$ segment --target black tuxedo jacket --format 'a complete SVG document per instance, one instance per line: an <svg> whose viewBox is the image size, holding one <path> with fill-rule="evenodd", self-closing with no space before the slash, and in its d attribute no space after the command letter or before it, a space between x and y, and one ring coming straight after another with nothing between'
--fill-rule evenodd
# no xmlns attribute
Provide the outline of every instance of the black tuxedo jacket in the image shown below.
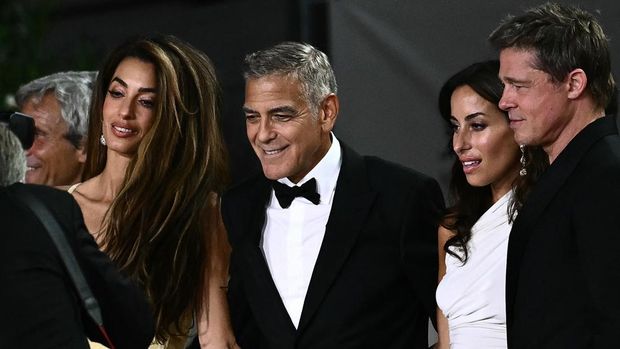
<svg viewBox="0 0 620 349"><path fill-rule="evenodd" d="M571 141L542 177L523 207L512 228L508 246L506 292L508 343L510 348L617 348L620 329L620 140L613 117L604 117L590 124Z"/></svg>
<svg viewBox="0 0 620 349"><path fill-rule="evenodd" d="M270 182L261 174L232 189L223 196L222 205L223 217L232 247L229 299L233 327L241 348L427 348L427 328L429 316L434 320L435 308L434 293L437 280L437 221L443 206L443 198L436 181L421 174L374 157L361 157L342 144L343 161L325 234L307 292L298 329L294 327L276 288L260 247L261 236L265 221L265 208L271 192Z"/></svg>
<svg viewBox="0 0 620 349"><path fill-rule="evenodd" d="M56 348L60 349L87 348L86 335L93 340L105 343L94 322L89 318L67 273L58 251L44 227L30 210L16 196L22 191L27 191L38 197L48 208L63 229L86 279L101 308L104 324L116 348L147 348L153 338L154 324L149 306L142 291L119 273L105 254L101 252L84 225L80 209L69 193L42 186L15 184L0 189L0 223L1 227L0 262L0 348Z"/></svg>

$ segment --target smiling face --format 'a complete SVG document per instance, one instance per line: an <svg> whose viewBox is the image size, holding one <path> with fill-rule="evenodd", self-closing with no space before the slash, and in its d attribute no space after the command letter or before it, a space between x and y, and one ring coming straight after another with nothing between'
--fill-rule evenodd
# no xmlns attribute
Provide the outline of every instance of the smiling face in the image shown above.
<svg viewBox="0 0 620 349"><path fill-rule="evenodd" d="M337 96L331 95L325 99L322 106L318 110L318 115L312 115L307 102L301 92L299 81L289 77L272 75L255 79L247 79L246 84L244 110L246 118L246 128L248 138L261 163L264 174L267 178L275 180L286 177L296 183L312 170L328 151L331 144L330 132L333 127L337 113Z"/></svg>
<svg viewBox="0 0 620 349"><path fill-rule="evenodd" d="M108 152L113 152L130 157L134 155L137 150L139 144L152 125L156 98L156 78L154 65L135 58L130 57L123 60L118 66L109 85L103 106L103 118L102 131L106 141Z"/></svg>
<svg viewBox="0 0 620 349"><path fill-rule="evenodd" d="M546 150L552 148L571 119L571 113L568 106L568 84L553 82L550 75L535 68L536 57L534 51L514 48L505 48L500 53L500 69L499 76L505 86L503 94L498 106L509 113L510 126L514 131L516 140L519 144L543 146Z"/></svg>
<svg viewBox="0 0 620 349"><path fill-rule="evenodd" d="M68 185L79 182L86 156L82 148L78 149L65 137L69 131L68 125L61 115L61 108L53 93L48 91L37 103L33 98L28 99L23 105L20 111L32 117L35 123L36 132L33 144L27 152L27 160L28 170L26 174L26 182L51 186Z"/></svg>
<svg viewBox="0 0 620 349"><path fill-rule="evenodd" d="M493 104L480 96L470 86L464 85L455 89L451 98L451 121L453 125L453 148L463 166L463 170L469 184L478 187L490 185L495 201L509 191L520 167L520 152L505 115Z"/></svg>

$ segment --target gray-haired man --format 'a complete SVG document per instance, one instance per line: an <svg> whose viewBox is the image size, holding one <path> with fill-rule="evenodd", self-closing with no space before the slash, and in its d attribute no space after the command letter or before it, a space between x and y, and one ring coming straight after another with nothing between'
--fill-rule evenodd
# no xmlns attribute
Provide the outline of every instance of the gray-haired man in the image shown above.
<svg viewBox="0 0 620 349"><path fill-rule="evenodd" d="M20 87L16 94L16 101L21 112L32 117L35 121L36 133L34 143L27 153L27 160L28 170L26 176L26 183L42 184L52 186L69 185L80 181L84 163L86 159L84 147L88 121L88 111L90 104L92 86L96 77L96 72L83 71L81 72L61 72L39 78Z"/></svg>
<svg viewBox="0 0 620 349"><path fill-rule="evenodd" d="M236 337L242 348L427 348L427 323L435 312L434 292L437 278L437 219L444 201L436 181L419 173L375 157L360 156L332 133L339 109L335 76L326 55L308 44L289 42L246 56L246 87L244 107L248 139L261 163L262 172L228 191L222 198L222 214L232 247L229 295L231 314Z"/></svg>

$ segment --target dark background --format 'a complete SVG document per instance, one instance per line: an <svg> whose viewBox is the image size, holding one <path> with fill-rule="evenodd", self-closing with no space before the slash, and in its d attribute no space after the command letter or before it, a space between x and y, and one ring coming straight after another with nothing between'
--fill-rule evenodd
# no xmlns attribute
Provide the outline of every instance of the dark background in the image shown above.
<svg viewBox="0 0 620 349"><path fill-rule="evenodd" d="M224 95L223 126L231 157L233 181L238 181L259 167L245 137L245 126L241 108L243 101L242 59L245 54L285 40L302 40L312 43L327 52L332 61L339 84L341 111L335 132L338 137L364 154L377 155L419 170L437 178L445 191L450 164L447 133L438 115L436 100L441 83L459 69L475 61L497 57L486 41L486 37L507 13L518 14L524 9L541 3L537 1L490 1L317 0L199 0L172 1L68 0L62 1L4 0L0 6L0 103L20 85L39 76L62 70L95 70L107 52L128 38L140 34L162 33L173 34L205 51L216 65ZM568 2L596 12L610 38L615 71L619 67L616 38L620 38L620 5L613 0Z"/></svg>

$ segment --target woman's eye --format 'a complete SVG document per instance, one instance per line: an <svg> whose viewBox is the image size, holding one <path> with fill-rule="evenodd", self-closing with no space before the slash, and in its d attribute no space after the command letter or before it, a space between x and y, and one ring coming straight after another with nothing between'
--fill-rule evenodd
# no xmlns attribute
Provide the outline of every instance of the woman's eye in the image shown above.
<svg viewBox="0 0 620 349"><path fill-rule="evenodd" d="M472 123L471 126L472 129L475 130L482 130L486 128L486 125L481 123Z"/></svg>
<svg viewBox="0 0 620 349"><path fill-rule="evenodd" d="M118 98L123 96L122 92L115 90L109 90L108 92L110 96L114 98Z"/></svg>
<svg viewBox="0 0 620 349"><path fill-rule="evenodd" d="M142 99L144 100L139 100L139 103L143 106L150 109L154 107L154 101L152 100L146 99Z"/></svg>

